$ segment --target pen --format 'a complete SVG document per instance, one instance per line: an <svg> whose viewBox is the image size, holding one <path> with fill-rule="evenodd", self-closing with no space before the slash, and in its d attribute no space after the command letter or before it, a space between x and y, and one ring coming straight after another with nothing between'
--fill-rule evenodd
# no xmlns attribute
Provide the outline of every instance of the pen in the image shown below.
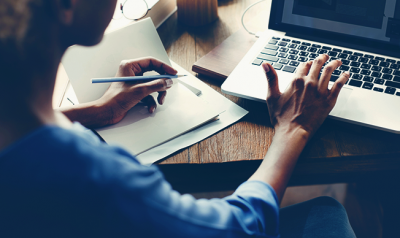
<svg viewBox="0 0 400 238"><path fill-rule="evenodd" d="M173 78L179 78L187 76L188 75L153 75L149 76L139 76L127 77L123 77L103 78L94 78L92 79L92 83L102 83L121 82L125 82L144 81L152 81L157 79L168 78L172 79Z"/></svg>

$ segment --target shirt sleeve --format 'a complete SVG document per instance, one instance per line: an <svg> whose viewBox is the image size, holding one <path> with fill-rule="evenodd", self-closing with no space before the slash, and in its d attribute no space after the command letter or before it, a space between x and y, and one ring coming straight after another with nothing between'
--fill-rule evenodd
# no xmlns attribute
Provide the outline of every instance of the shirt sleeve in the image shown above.
<svg viewBox="0 0 400 238"><path fill-rule="evenodd" d="M122 223L127 225L123 227L119 226L120 231L126 229L126 232L135 231L135 237L189 237L193 238L200 237L279 237L279 206L275 192L269 185L260 181L249 181L242 184L232 195L222 199L202 199L196 200L192 195L182 195L172 189L170 185L156 166L149 167L140 165L136 160L125 156L114 156L114 160L109 160L101 166L103 176L96 176L102 184L107 180L107 190L111 195L107 205L116 214L126 220Z"/></svg>

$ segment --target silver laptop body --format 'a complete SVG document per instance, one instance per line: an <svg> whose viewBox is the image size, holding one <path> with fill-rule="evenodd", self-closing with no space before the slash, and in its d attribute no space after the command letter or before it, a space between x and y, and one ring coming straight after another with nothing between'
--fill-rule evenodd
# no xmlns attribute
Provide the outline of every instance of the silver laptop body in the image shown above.
<svg viewBox="0 0 400 238"><path fill-rule="evenodd" d="M342 89L335 107L329 117L340 120L394 133L400 134L400 5L396 0L377 1L373 0L272 0L269 29L260 37L223 84L222 91L228 94L261 102L265 102L268 86L265 74L261 66L261 62L269 62L277 69L280 89L283 92L292 80L298 63L305 61L313 60L320 52L330 54L332 59L340 58L346 63L334 73L338 74L344 71L350 71L352 75L349 81ZM333 85L335 74L331 80L329 87Z"/></svg>

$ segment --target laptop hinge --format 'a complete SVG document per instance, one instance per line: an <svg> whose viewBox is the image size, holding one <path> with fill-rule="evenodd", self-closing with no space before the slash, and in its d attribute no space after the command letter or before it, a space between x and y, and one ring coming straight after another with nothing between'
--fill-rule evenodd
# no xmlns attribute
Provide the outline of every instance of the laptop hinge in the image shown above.
<svg viewBox="0 0 400 238"><path fill-rule="evenodd" d="M378 43L371 44L371 46L367 46L358 44L349 43L332 39L328 39L323 37L312 35L306 35L295 33L286 32L286 36L298 38L327 44L335 45L352 49L369 52L377 54L385 55L390 56L396 58L400 58L400 52L396 52L395 50L381 49L377 48L376 45Z"/></svg>

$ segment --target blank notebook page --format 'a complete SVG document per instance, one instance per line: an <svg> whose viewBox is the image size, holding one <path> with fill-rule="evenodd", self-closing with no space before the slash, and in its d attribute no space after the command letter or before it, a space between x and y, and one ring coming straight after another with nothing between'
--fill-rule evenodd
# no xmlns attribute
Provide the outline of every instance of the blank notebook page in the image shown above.
<svg viewBox="0 0 400 238"><path fill-rule="evenodd" d="M188 89L176 80L174 80L174 85L169 89L163 105L159 105L153 114L149 113L147 108L144 104L140 103L130 110L124 119L120 122L116 124L96 130L107 143L112 144L117 144L123 147L133 154L137 155L178 136L218 116L221 112L217 111L214 107L195 95ZM153 97L157 97L156 93Z"/></svg>

